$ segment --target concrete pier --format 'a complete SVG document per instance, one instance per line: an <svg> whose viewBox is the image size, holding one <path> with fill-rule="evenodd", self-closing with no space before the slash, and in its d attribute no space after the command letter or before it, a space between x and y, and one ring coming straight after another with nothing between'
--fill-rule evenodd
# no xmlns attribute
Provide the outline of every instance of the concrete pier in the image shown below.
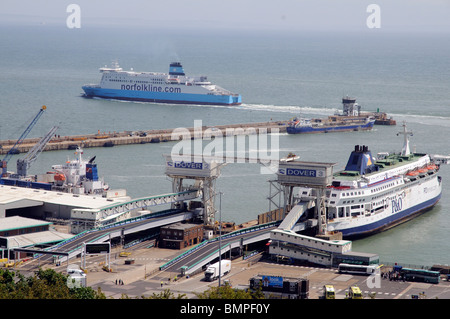
<svg viewBox="0 0 450 319"><path fill-rule="evenodd" d="M99 130L96 134L91 134L68 136L62 136L56 135L48 143L43 151L64 150L75 148L78 144L84 148L101 147L134 144L157 143L171 141L173 129L161 129L159 130L147 130L135 131L113 132L103 132ZM209 126L202 126L202 134L208 129L213 132L220 130L224 137L227 129L234 129L234 134L253 134L251 128L259 132L270 134L273 129L278 129L278 132L286 132L286 126L288 121L272 121L268 122L250 123ZM17 148L19 153L27 153L41 138L27 138ZM0 154L6 154L15 144L16 140L0 140ZM187 128L193 137L194 130L199 128L192 127ZM239 128L243 130L235 130Z"/></svg>

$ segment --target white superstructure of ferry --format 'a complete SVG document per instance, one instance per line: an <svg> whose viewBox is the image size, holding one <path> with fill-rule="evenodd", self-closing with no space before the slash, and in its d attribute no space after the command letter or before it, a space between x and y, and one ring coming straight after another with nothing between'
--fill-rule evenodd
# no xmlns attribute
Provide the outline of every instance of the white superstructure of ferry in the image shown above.
<svg viewBox="0 0 450 319"><path fill-rule="evenodd" d="M99 68L102 74L102 78L99 84L90 84L81 86L85 93L84 97L93 97L109 99L163 103L188 104L215 105L240 105L242 101L241 95L233 93L209 81L206 76L186 76L183 68L180 62L174 62L169 65L169 73L125 71L116 62L110 67Z"/></svg>
<svg viewBox="0 0 450 319"><path fill-rule="evenodd" d="M440 166L432 161L430 155L410 152L409 147L409 136L411 132L406 131L406 124L402 133L404 135L405 141L402 152L397 154L379 153L376 158L373 157L367 146L355 146L355 150L351 154L345 169L334 174L332 185L326 191L327 225L327 231L340 231L346 238L366 236L392 227L411 219L432 208L440 200L442 188L442 182L438 172Z"/></svg>

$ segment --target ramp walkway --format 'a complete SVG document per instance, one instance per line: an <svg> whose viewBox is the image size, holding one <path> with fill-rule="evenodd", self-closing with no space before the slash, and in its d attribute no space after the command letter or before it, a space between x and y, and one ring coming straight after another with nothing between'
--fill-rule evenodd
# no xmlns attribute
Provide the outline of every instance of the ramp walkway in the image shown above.
<svg viewBox="0 0 450 319"><path fill-rule="evenodd" d="M279 226L278 229L287 230L292 230L297 222L306 211L314 205L314 200L303 200L295 205L289 212Z"/></svg>
<svg viewBox="0 0 450 319"><path fill-rule="evenodd" d="M168 204L190 200L198 198L202 192L198 189L191 189L180 192L153 196L134 199L126 202L116 203L98 208L73 208L71 216L72 220L85 219L87 218L93 221L94 225L93 228L97 228L118 222L122 220L122 216L132 211L146 209L153 206Z"/></svg>
<svg viewBox="0 0 450 319"><path fill-rule="evenodd" d="M271 230L276 229L277 222L273 222L235 231L221 236L221 242L218 237L203 242L178 256L160 267L160 271L178 272L183 269L184 275L192 275L202 270L202 267L215 260L219 257L219 251L224 256L233 249L257 242L266 241L270 239L270 234Z"/></svg>
<svg viewBox="0 0 450 319"><path fill-rule="evenodd" d="M127 220L110 225L89 230L79 234L56 245L50 247L45 251L50 252L66 253L65 255L58 260L62 262L75 257L81 253L84 243L101 243L109 241L112 238L114 238L164 226L165 225L186 220L192 218L192 212L185 212L175 209L170 209L162 211L155 212L145 216ZM35 258L40 258L42 263L51 259L52 259L52 256L40 256L37 254Z"/></svg>

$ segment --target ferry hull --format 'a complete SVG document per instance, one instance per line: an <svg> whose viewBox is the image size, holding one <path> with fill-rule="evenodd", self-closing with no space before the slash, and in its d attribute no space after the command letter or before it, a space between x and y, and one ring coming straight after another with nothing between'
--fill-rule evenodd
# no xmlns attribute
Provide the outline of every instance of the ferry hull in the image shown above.
<svg viewBox="0 0 450 319"><path fill-rule="evenodd" d="M299 134L316 133L339 132L349 131L366 130L371 130L374 124L373 120L363 124L345 125L330 126L320 127L294 127L288 126L286 129L288 134Z"/></svg>
<svg viewBox="0 0 450 319"><path fill-rule="evenodd" d="M356 239L370 236L375 234L397 226L414 218L430 210L437 204L441 197L440 192L439 195L431 199L417 205L378 221L371 223L354 227L341 229L335 229L340 232L341 232L344 238L349 239Z"/></svg>
<svg viewBox="0 0 450 319"><path fill-rule="evenodd" d="M374 157L366 145L355 145L355 149L351 153L344 170L334 173L332 182L328 184L324 205L326 209L326 231L331 232L340 232L345 239L366 237L393 227L412 219L434 207L442 197L442 177L438 175L440 166L433 161L429 154L415 152L411 153L409 149L409 137L413 133L405 128L407 124L403 124L403 131L397 134L404 134L404 145L401 153L380 152Z"/></svg>
<svg viewBox="0 0 450 319"><path fill-rule="evenodd" d="M99 98L132 101L179 104L188 104L211 105L223 105L227 106L236 105L240 105L242 102L240 95L225 95L201 94L179 93L155 92L130 91L126 90L109 89L99 88L88 86L84 86L82 87L85 92L85 97L91 98L95 97Z"/></svg>

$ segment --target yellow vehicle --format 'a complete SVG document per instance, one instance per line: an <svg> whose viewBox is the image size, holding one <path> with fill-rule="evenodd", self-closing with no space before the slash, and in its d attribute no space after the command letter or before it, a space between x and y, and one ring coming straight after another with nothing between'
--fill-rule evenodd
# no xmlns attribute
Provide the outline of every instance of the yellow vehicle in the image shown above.
<svg viewBox="0 0 450 319"><path fill-rule="evenodd" d="M325 285L324 288L324 299L335 299L335 291L334 286L330 285Z"/></svg>
<svg viewBox="0 0 450 319"><path fill-rule="evenodd" d="M363 299L363 297L360 288L356 286L351 286L349 289L348 294L348 298L351 299Z"/></svg>
<svg viewBox="0 0 450 319"><path fill-rule="evenodd" d="M122 257L127 257L131 255L131 252L127 252L123 251L124 252L120 252L119 256Z"/></svg>
<svg viewBox="0 0 450 319"><path fill-rule="evenodd" d="M326 285L324 286L323 287L323 295L324 299L336 299L336 294L334 290L334 286L330 285Z"/></svg>

